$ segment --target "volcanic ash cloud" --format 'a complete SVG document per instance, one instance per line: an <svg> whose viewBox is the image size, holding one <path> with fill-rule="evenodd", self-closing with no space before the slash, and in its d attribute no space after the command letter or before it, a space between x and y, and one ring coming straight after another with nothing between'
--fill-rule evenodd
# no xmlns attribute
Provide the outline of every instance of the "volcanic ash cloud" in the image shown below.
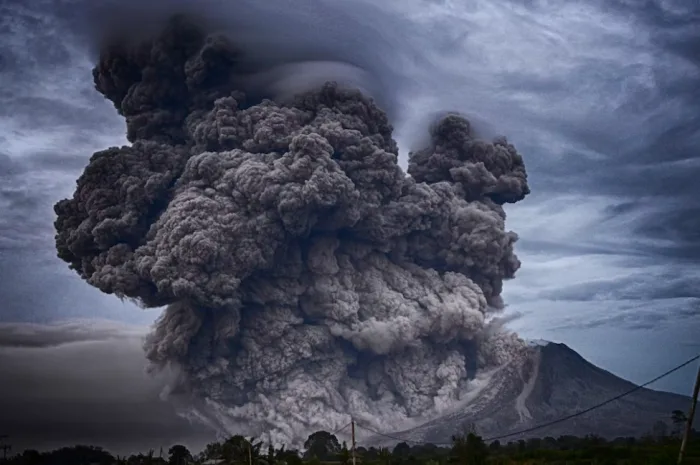
<svg viewBox="0 0 700 465"><path fill-rule="evenodd" d="M231 432L241 427L277 442L295 442L313 430L343 426L351 416L380 427L433 414L456 403L475 373L504 363L523 346L516 336L491 327L486 318L501 307L502 280L513 277L520 264L512 250L518 236L505 230L503 203L520 201L529 192L522 158L504 138L488 142L473 138L468 120L456 115L443 116L430 129L432 146L411 154L407 176L398 165L398 151L386 114L361 92L330 83L281 103L247 95L233 83L240 82L240 52L225 36L209 34L181 17L171 20L159 36L138 43L115 40L105 44L93 73L96 87L125 118L130 145L94 153L71 198L56 203L57 254L89 283L107 293L134 300L147 307L166 306L144 348L154 367L178 366L181 386L199 401L197 415Z"/></svg>

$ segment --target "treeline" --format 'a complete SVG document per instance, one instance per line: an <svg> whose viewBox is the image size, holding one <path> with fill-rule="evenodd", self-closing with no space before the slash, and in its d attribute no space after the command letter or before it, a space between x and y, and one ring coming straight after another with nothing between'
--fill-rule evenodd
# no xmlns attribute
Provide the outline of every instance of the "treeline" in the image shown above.
<svg viewBox="0 0 700 465"><path fill-rule="evenodd" d="M452 446L442 447L432 444L410 445L403 441L392 448L357 447L355 454L357 465L505 465L509 464L610 465L675 465L680 445L679 435L638 438L620 438L610 441L594 436L582 437L566 436L514 441L503 443L497 441L487 444L475 433L466 433L452 438ZM184 445L175 445L162 453L137 454L126 457L115 456L99 447L85 446L68 447L44 453L28 450L7 459L7 465L199 465L207 464L270 465L352 465L352 453L346 443L340 443L335 435L324 431L311 434L304 445L304 452L282 448L266 447L260 442L240 436L234 436L224 441L209 444L199 454L192 454ZM685 465L700 465L700 433L693 431L686 452Z"/></svg>

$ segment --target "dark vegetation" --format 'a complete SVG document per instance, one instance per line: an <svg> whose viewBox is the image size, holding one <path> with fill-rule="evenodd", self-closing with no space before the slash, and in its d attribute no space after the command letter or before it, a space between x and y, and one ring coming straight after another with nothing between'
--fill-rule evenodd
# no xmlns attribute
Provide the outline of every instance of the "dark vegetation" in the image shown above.
<svg viewBox="0 0 700 465"><path fill-rule="evenodd" d="M505 465L509 464L608 465L675 465L680 445L681 417L675 411L670 431L666 423L658 422L647 436L640 438L618 438L610 440L595 436L577 437L571 436L551 437L505 442L495 441L488 444L475 432L465 432L453 437L451 446L440 446L433 444L410 445L403 441L392 448L356 447L356 460L358 465ZM267 447L261 442L241 436L234 436L220 442L209 443L199 454L193 454L184 445L175 445L157 455L153 452L125 457L115 456L98 447L84 446L68 447L44 453L28 450L7 459L6 465L188 465L219 464L262 465L352 465L352 453L345 441L341 443L335 435L323 430L309 436L304 445L305 452ZM684 465L700 465L700 432L693 430L686 449Z"/></svg>

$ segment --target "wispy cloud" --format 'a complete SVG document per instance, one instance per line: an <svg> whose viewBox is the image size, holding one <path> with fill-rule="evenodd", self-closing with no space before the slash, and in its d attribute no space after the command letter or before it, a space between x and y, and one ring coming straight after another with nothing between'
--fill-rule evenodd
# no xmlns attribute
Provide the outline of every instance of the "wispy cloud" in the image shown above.
<svg viewBox="0 0 700 465"><path fill-rule="evenodd" d="M134 340L146 335L149 328L144 326L128 325L109 320L89 319L73 320L48 324L24 323L0 323L0 348L47 348L85 342L95 342L127 339Z"/></svg>

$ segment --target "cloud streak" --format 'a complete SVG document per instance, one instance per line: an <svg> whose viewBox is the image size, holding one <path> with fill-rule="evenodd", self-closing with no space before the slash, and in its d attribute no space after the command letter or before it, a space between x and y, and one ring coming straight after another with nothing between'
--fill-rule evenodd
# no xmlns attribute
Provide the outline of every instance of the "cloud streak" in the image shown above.
<svg viewBox="0 0 700 465"><path fill-rule="evenodd" d="M93 342L143 338L146 334L146 328L138 326L129 326L108 320L103 321L91 319L92 320L72 321L51 324L15 323L0 323L0 348L48 348L84 342Z"/></svg>

